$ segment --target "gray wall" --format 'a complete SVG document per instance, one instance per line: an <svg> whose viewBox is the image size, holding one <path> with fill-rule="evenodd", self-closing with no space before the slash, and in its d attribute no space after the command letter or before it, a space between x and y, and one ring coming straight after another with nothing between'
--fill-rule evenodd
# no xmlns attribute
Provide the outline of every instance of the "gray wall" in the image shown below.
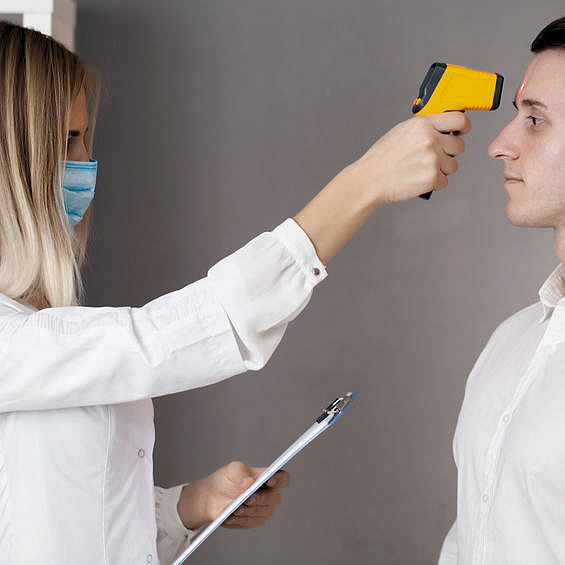
<svg viewBox="0 0 565 565"><path fill-rule="evenodd" d="M450 446L467 374L494 326L516 309L536 300L538 287L555 264L550 231L516 229L505 220L501 165L487 159L487 144L514 113L510 103L529 59L528 44L543 25L563 13L562 0L436 0L218 1L78 0L77 51L100 70L106 87L100 115L95 154L101 162L87 280L89 305L136 305L204 276L209 266L256 235L297 212L334 174L354 159L393 124L408 117L411 103L430 63L437 60L500 72L507 78L501 111L473 114L474 130L467 138L468 148L448 189L427 203L417 200L379 210L329 266L330 278L318 288L307 310L291 326L269 365L259 373L249 373L220 384L156 400L156 481L165 486L197 478L236 458L255 465L266 464L305 428L322 405L344 390L362 389L357 404L333 430L288 465L293 479L277 516L261 529L244 532L220 531L195 554L190 563L273 564L395 564L434 563L444 535L455 515L456 477Z"/></svg>

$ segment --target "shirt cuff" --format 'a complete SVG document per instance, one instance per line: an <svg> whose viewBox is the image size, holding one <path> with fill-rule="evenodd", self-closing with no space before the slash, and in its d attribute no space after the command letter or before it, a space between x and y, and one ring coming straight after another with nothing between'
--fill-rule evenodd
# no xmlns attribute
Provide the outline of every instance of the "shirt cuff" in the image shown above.
<svg viewBox="0 0 565 565"><path fill-rule="evenodd" d="M182 540L193 537L194 532L186 528L179 517L177 509L177 505L184 485L181 484L168 489L160 488L156 489L156 513L159 526L170 538L177 540Z"/></svg>
<svg viewBox="0 0 565 565"><path fill-rule="evenodd" d="M273 234L288 250L304 273L309 284L313 288L327 277L326 267L318 257L314 245L308 236L294 220L289 218L272 231Z"/></svg>

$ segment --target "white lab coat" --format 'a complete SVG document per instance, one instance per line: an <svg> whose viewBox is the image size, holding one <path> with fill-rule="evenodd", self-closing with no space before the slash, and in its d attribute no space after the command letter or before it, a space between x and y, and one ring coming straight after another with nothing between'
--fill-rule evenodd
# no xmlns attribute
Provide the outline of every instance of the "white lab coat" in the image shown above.
<svg viewBox="0 0 565 565"><path fill-rule="evenodd" d="M66 307L40 310L0 295L0 565L103 565L123 565L148 563L168 565L186 541L187 534L175 511L180 489L154 489L152 459L154 437L152 397L210 384L250 369L261 369L279 343L289 322L305 307L316 284L327 274L306 234L290 219L273 231L261 235L211 268L206 278L161 297L140 308L108 308Z"/></svg>

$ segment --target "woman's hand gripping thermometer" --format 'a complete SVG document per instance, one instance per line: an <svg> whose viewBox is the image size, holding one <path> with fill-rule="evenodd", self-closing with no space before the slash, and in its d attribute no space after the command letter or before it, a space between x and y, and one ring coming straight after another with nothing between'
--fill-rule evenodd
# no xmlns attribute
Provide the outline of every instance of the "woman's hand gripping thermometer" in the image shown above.
<svg viewBox="0 0 565 565"><path fill-rule="evenodd" d="M499 74L474 70L459 66L436 62L431 65L420 87L418 95L413 104L412 111L414 115L424 115L441 113L447 111L486 110L495 110L499 107L504 78ZM419 196L427 200L431 197L432 191Z"/></svg>

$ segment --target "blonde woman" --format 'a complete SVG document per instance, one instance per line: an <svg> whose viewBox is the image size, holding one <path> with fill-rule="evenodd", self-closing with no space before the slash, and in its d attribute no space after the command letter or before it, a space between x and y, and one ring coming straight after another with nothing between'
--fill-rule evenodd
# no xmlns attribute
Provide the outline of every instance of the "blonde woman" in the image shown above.
<svg viewBox="0 0 565 565"><path fill-rule="evenodd" d="M463 151L462 139L441 132L469 130L468 118L458 113L411 120L395 127L364 155L341 172L300 213L213 266L204 279L156 299L141 308L91 308L80 306L82 290L80 273L88 230L89 205L94 194L97 163L91 159L97 92L96 76L73 54L45 35L7 23L0 25L0 565L170 563L194 530L217 515L227 502L248 486L258 470L234 462L198 482L169 489L154 488L152 476L153 414L151 398L213 383L265 364L280 341L288 323L304 309L316 285L326 277L325 265L378 206L446 186L448 175L457 169L454 157ZM255 526L268 519L281 497L279 488L288 484L288 475L283 473L225 524L235 528Z"/></svg>

